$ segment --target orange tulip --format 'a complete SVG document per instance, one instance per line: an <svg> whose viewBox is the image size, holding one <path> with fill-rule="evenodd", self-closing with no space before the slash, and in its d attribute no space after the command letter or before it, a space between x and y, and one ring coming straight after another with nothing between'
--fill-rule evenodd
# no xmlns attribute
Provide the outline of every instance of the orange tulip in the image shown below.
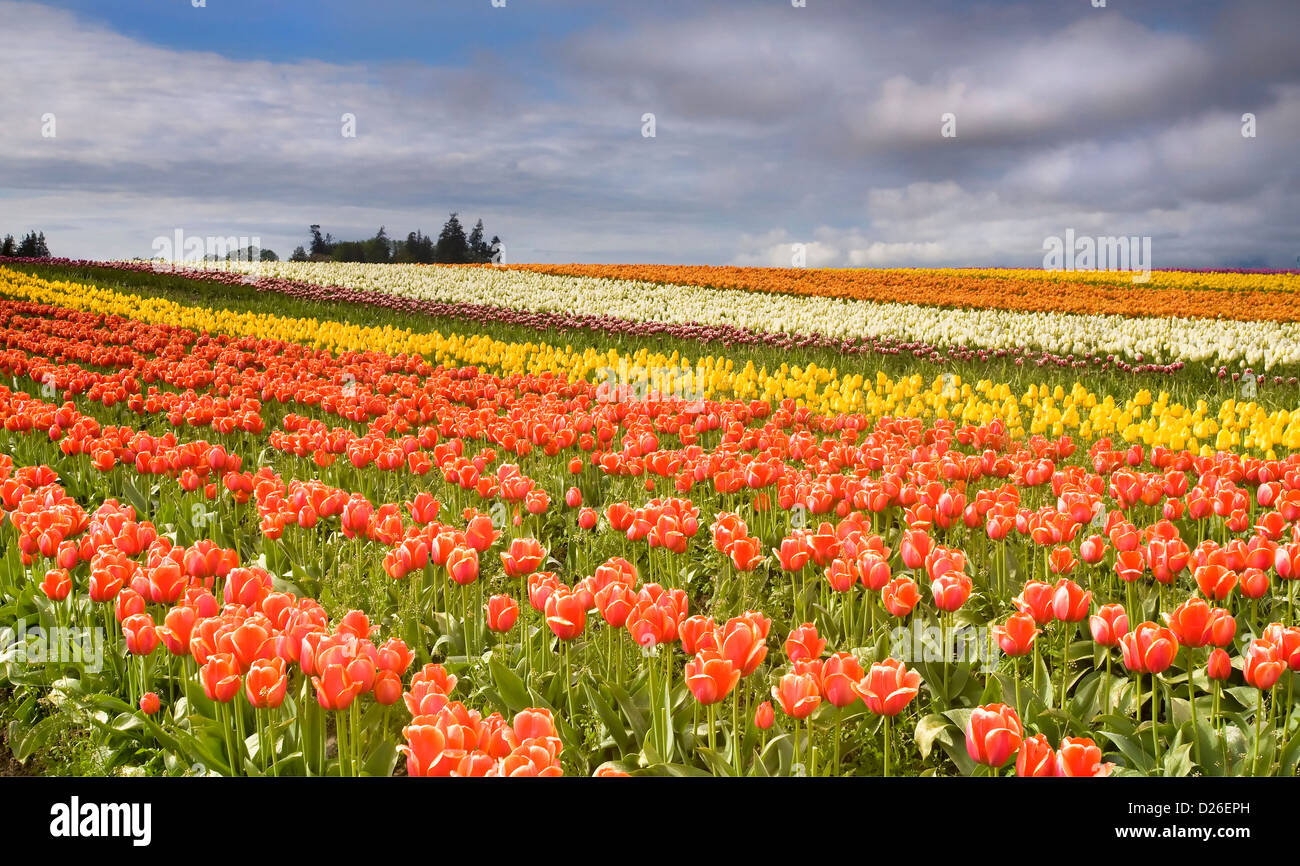
<svg viewBox="0 0 1300 866"><path fill-rule="evenodd" d="M1174 612L1164 614L1163 618L1181 645L1196 648L1204 647L1211 640L1211 609L1205 601L1199 598L1192 598L1175 608Z"/></svg>

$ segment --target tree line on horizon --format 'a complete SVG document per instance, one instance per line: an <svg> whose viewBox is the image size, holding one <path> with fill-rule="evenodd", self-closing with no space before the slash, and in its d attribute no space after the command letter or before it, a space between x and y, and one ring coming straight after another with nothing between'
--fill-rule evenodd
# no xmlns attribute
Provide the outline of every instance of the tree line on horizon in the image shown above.
<svg viewBox="0 0 1300 866"><path fill-rule="evenodd" d="M12 234L6 234L0 244L0 257L9 258L47 258L51 256L43 231L37 231L33 230L24 235L21 242L17 242Z"/></svg>
<svg viewBox="0 0 1300 866"><path fill-rule="evenodd" d="M310 240L307 246L299 245L290 257L289 261L314 261L447 264L485 263L493 261L501 248L501 239L495 235L488 241L481 218L467 234L457 215L453 211L436 239L417 230L409 233L405 240L389 238L383 225L372 238L352 241L337 240L329 233L322 233L320 224L309 226Z"/></svg>

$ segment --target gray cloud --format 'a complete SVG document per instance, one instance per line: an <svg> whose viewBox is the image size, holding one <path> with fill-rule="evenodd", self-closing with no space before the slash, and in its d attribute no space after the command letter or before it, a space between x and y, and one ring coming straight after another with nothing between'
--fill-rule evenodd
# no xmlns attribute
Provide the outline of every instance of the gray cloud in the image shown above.
<svg viewBox="0 0 1300 866"><path fill-rule="evenodd" d="M789 264L791 242L808 243L810 265L1038 264L1043 237L1064 232L1152 235L1157 266L1293 265L1300 250L1293 144L1300 130L1300 61L1288 42L1298 13L1285 2L1089 6L923 3L883 6L816 0L808 8L671 2L641 7L616 20L593 12L590 27L543 50L546 60L524 69L484 50L462 66L240 60L148 44L54 8L0 1L0 20L23 22L0 33L0 149L5 155L2 232L42 226L57 253L98 256L146 254L159 233L247 234L286 254L316 221L339 237L436 229L448 209L480 217L507 241L512 259ZM41 114L57 115L58 138L40 137ZM355 140L338 134L344 111L358 116ZM641 138L641 114L656 113L658 137ZM957 138L939 135L941 113L956 114ZM1258 137L1241 138L1241 114L1257 115Z"/></svg>

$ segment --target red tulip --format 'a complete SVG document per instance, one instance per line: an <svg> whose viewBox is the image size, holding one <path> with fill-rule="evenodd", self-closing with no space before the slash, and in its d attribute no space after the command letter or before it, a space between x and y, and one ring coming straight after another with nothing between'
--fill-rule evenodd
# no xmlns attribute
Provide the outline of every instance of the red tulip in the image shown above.
<svg viewBox="0 0 1300 866"><path fill-rule="evenodd" d="M1238 583L1239 575L1220 564L1207 564L1196 569L1194 573L1195 579L1200 590L1206 597L1213 601L1221 601L1227 598Z"/></svg>
<svg viewBox="0 0 1300 866"><path fill-rule="evenodd" d="M1056 620L1071 623L1080 622L1088 617L1088 613L1093 593L1084 590L1073 581L1066 578L1061 578L1054 587L1053 600L1053 613Z"/></svg>
<svg viewBox="0 0 1300 866"><path fill-rule="evenodd" d="M1053 549L1049 555L1049 565L1053 574L1068 575L1073 571L1077 564L1070 547L1060 546Z"/></svg>
<svg viewBox="0 0 1300 866"><path fill-rule="evenodd" d="M509 631L518 619L519 609L517 602L511 597L507 595L494 595L489 598L486 608L486 619L488 628L493 632L504 633Z"/></svg>
<svg viewBox="0 0 1300 866"><path fill-rule="evenodd" d="M892 580L882 588L882 603L885 608L892 616L900 618L904 617L911 613L920 600L919 591L915 582L909 577L900 577Z"/></svg>
<svg viewBox="0 0 1300 866"><path fill-rule="evenodd" d="M475 582L479 576L479 567L478 552L474 547L457 547L451 550L446 559L445 566L449 577L460 586L466 586Z"/></svg>
<svg viewBox="0 0 1300 866"><path fill-rule="evenodd" d="M1095 534L1087 537L1080 543L1080 557L1086 564L1096 564L1104 558L1107 548L1105 540L1101 535Z"/></svg>
<svg viewBox="0 0 1300 866"><path fill-rule="evenodd" d="M816 627L813 623L804 623L791 631L784 644L784 650L788 659L795 661L820 658L826 646L826 641L819 637Z"/></svg>
<svg viewBox="0 0 1300 866"><path fill-rule="evenodd" d="M715 639L719 652L733 663L745 678L753 673L766 657L768 650L764 628L753 619L746 617L733 617L726 622L722 628L717 631ZM819 648L816 655L821 655Z"/></svg>
<svg viewBox="0 0 1300 866"><path fill-rule="evenodd" d="M965 730L967 750L971 758L978 763L995 768L1003 766L1020 748L1024 730L1015 709L1003 704L992 704L976 708L968 719Z"/></svg>
<svg viewBox="0 0 1300 866"><path fill-rule="evenodd" d="M1245 680L1248 684L1262 691L1271 690L1287 667L1285 662L1279 658L1276 646L1268 641L1258 639L1251 642L1243 654L1243 672Z"/></svg>
<svg viewBox="0 0 1300 866"><path fill-rule="evenodd" d="M1222 649L1216 648L1210 654L1207 660L1206 667L1207 677L1213 680L1225 681L1230 677L1232 670L1231 660L1226 652Z"/></svg>
<svg viewBox="0 0 1300 866"><path fill-rule="evenodd" d="M810 715L820 704L822 699L820 694L816 677L809 673L787 673L781 679L778 685L772 687L771 694L780 704L783 712L795 719L803 719Z"/></svg>
<svg viewBox="0 0 1300 866"><path fill-rule="evenodd" d="M1247 568L1240 575L1240 587L1243 596L1248 599L1258 599L1267 595L1270 589L1270 578L1267 572L1258 568Z"/></svg>
<svg viewBox="0 0 1300 866"><path fill-rule="evenodd" d="M208 699L221 703L229 702L239 691L240 681L240 667L231 653L215 653L210 655L200 669L199 678Z"/></svg>
<svg viewBox="0 0 1300 866"><path fill-rule="evenodd" d="M284 659L276 657L258 659L252 662L245 679L245 693L250 704L255 708L278 708L283 701L287 690L288 681Z"/></svg>
<svg viewBox="0 0 1300 866"><path fill-rule="evenodd" d="M1177 638L1170 629L1157 626L1154 622L1144 622L1135 627L1131 632L1122 636L1120 642L1124 666L1129 670L1139 674L1159 674L1166 670L1172 663L1177 654L1179 646Z"/></svg>
<svg viewBox="0 0 1300 866"><path fill-rule="evenodd" d="M949 571L931 582L931 589L935 604L938 609L945 612L953 612L961 608L969 598L972 590L972 583L969 577L957 571Z"/></svg>
<svg viewBox="0 0 1300 866"><path fill-rule="evenodd" d="M517 538L512 541L508 551L501 552L501 557L507 576L512 577L523 577L535 571L544 559L545 552L540 543L534 538Z"/></svg>
<svg viewBox="0 0 1300 866"><path fill-rule="evenodd" d="M1057 755L1044 734L1039 733L1023 739L1021 746L1017 754L1015 773L1017 777L1052 777L1057 775Z"/></svg>
<svg viewBox="0 0 1300 866"><path fill-rule="evenodd" d="M1113 647L1118 645L1122 636L1128 633L1128 618L1123 606L1118 604L1109 604L1101 607L1097 614L1091 616L1089 622L1092 635L1095 642L1104 647Z"/></svg>
<svg viewBox="0 0 1300 866"><path fill-rule="evenodd" d="M1102 751L1091 738L1066 737L1062 741L1058 752L1056 766L1056 775L1064 777L1098 777L1107 775L1114 765L1101 763Z"/></svg>
<svg viewBox="0 0 1300 866"><path fill-rule="evenodd" d="M710 705L723 700L740 679L740 672L731 661L721 656L715 649L705 649L698 654L685 665L685 679L688 687L700 705Z"/></svg>
<svg viewBox="0 0 1300 866"><path fill-rule="evenodd" d="M122 623L122 630L128 652L134 655L146 656L152 653L157 646L159 641L153 620L147 613L138 613L126 617Z"/></svg>
<svg viewBox="0 0 1300 866"><path fill-rule="evenodd" d="M821 692L829 703L837 708L843 708L855 702L860 697L855 688L864 675L860 663L851 653L839 652L834 654L824 662L821 677Z"/></svg>
<svg viewBox="0 0 1300 866"><path fill-rule="evenodd" d="M70 576L66 569L60 568L58 569L51 569L46 572L45 577L40 586L41 591L52 601L62 601L67 598L71 591L72 585Z"/></svg>
<svg viewBox="0 0 1300 866"><path fill-rule="evenodd" d="M1032 616L1026 613L1017 613L1009 616L1005 624L993 626L993 632L1003 653L1012 657L1023 656L1032 651L1035 638L1040 632Z"/></svg>
<svg viewBox="0 0 1300 866"><path fill-rule="evenodd" d="M580 597L561 587L550 594L545 603L546 622L551 631L562 640L572 640L581 634L585 626L586 612Z"/></svg>
<svg viewBox="0 0 1300 866"><path fill-rule="evenodd" d="M1129 550L1117 553L1115 565L1115 573L1124 581L1130 583L1137 581L1145 572L1147 563L1141 550Z"/></svg>
<svg viewBox="0 0 1300 866"><path fill-rule="evenodd" d="M1054 605L1056 590L1052 585L1040 581L1032 580L1025 583L1020 595L1011 600L1020 612L1030 614L1037 625L1045 625L1055 620L1055 610Z"/></svg>
<svg viewBox="0 0 1300 866"><path fill-rule="evenodd" d="M898 715L918 694L921 680L919 673L908 670L902 662L888 657L882 662L872 664L866 675L857 683L857 691L869 711L876 715L891 717Z"/></svg>
<svg viewBox="0 0 1300 866"><path fill-rule="evenodd" d="M391 670L379 670L376 675L372 690L377 703L382 706L389 706L396 703L402 696L402 683L398 674Z"/></svg>

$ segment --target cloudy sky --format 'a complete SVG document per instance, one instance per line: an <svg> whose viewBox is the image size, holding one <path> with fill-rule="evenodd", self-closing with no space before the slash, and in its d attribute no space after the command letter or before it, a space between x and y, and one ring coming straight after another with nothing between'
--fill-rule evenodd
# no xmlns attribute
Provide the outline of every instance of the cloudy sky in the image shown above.
<svg viewBox="0 0 1300 866"><path fill-rule="evenodd" d="M800 9L787 0L506 0L502 9L485 0L201 0L60 0L38 4L0 1L0 233L43 229L56 256L149 256L159 235L254 235L284 256L305 239L310 222L342 238L436 230L452 209L503 237L509 261L790 264L792 244L804 243L809 265L1042 265L1044 238L1065 234L1151 236L1154 266L1295 266L1300 255L1300 56L1297 0L1093 0L1007 2L810 0ZM355 115L356 137L343 136L343 114ZM646 113L655 115L655 136L642 135ZM1254 115L1255 137L1242 136L1246 113ZM955 137L941 134L946 113L954 116Z"/></svg>

